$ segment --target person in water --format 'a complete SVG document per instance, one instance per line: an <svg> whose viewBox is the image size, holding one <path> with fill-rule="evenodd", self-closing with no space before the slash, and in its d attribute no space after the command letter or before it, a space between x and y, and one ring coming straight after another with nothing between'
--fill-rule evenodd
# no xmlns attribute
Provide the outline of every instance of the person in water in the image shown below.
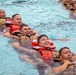
<svg viewBox="0 0 76 75"><path fill-rule="evenodd" d="M52 42L50 38L49 39L47 35L40 35L38 38L38 40L33 40L32 44L32 48L38 51L41 55L44 61L45 62L50 65L53 65L54 63L53 59L53 55L54 55L56 51L56 47L55 47L53 42Z"/></svg>
<svg viewBox="0 0 76 75"><path fill-rule="evenodd" d="M13 38L17 38L17 37L12 35L13 32L20 29L20 26L23 24L21 16L18 14L14 14L12 17L12 21L8 24L10 24L4 31L3 35L7 37Z"/></svg>
<svg viewBox="0 0 76 75"><path fill-rule="evenodd" d="M20 26L20 31L16 31L12 33L14 34L11 34L19 37L19 39L15 39L14 46L16 46L18 47L16 48L20 48L18 46L20 46L21 45L23 47L31 49L32 48L31 44L33 39L36 39L39 35L40 34L36 31L30 28L27 24L24 24Z"/></svg>
<svg viewBox="0 0 76 75"><path fill-rule="evenodd" d="M15 35L19 37L19 39L15 39L13 45L16 51L20 54L20 58L25 61L29 63L34 65L34 67L35 65L38 70L39 74L40 75L55 75L52 69L48 64L44 62L40 54L35 50L33 50L31 44L33 39L36 39L38 36L38 34L27 25L22 25L20 28L20 32L14 32L13 35Z"/></svg>
<svg viewBox="0 0 76 75"><path fill-rule="evenodd" d="M12 19L10 17L6 17L6 12L2 9L0 9L0 32L3 32L6 27L6 22L10 20Z"/></svg>
<svg viewBox="0 0 76 75"><path fill-rule="evenodd" d="M60 62L56 63L58 64L54 66L56 66L56 68L54 68L55 73L56 71L61 73L57 74L58 75L76 75L76 62L75 58L76 60L76 55L73 55L73 54L68 47L64 47L60 49L59 52Z"/></svg>

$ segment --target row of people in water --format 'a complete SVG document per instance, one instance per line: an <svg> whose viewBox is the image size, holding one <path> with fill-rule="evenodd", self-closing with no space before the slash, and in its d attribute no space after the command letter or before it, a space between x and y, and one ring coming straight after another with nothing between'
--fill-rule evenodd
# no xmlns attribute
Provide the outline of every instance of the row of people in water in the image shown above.
<svg viewBox="0 0 76 75"><path fill-rule="evenodd" d="M60 50L59 52L60 58L58 57L60 59L56 60L57 59L53 60L55 59L53 57L56 51L56 49L52 41L45 35L40 35L38 38L38 40L35 39L32 43L32 44L31 46L31 41L27 41L27 42L25 40L24 41L19 39L20 40L16 39L13 44L13 45L16 49L17 48L21 58L26 61L36 66L40 74L41 75L46 75L44 74L48 75L52 75L53 72L54 74L55 75L68 75L70 73L72 75L76 74L75 73L75 69L73 71L73 68L75 68L75 61L74 63L75 60L74 55L72 59L72 54L69 48L65 47ZM37 54L36 50L37 52L38 50L39 54ZM60 62L53 62L55 61L59 61ZM52 67L53 69L53 70L49 68ZM25 29L25 25L24 28L22 29ZM25 37L27 37L26 35ZM25 42L27 43L23 43ZM33 51L32 49L33 47ZM47 69L47 73L46 71ZM19 36L20 38L20 35Z"/></svg>
<svg viewBox="0 0 76 75"><path fill-rule="evenodd" d="M45 35L41 35L37 37L39 38L36 39L36 35L35 34L37 33L33 33L31 36L30 30L27 35L26 35L25 31L26 33L28 29L29 29L31 28L27 25L24 25L20 27L20 32L14 32L13 35L15 35L19 36L20 39L15 39L13 43L13 45L19 53L21 58L26 61L36 66L40 74L41 75L46 75L44 74L49 75L53 75L51 74L56 75L68 75L70 73L72 75L76 74L75 73L75 68L73 71L73 69L75 66L75 57L72 53L68 47L66 47L62 48L59 52L59 55L55 54L58 53L55 46L54 47L54 43ZM54 62L54 61L58 61L59 62ZM50 68L52 67L53 69ZM34 38L35 36L35 40Z"/></svg>
<svg viewBox="0 0 76 75"><path fill-rule="evenodd" d="M53 42L45 35L40 35L37 40L36 37L35 39L34 41L33 38L37 36L35 34L34 32L31 36L25 34L25 30L26 32L28 28L29 30L29 26L25 25L23 27L22 25L20 29L21 33L15 32L14 35L17 35L21 38L19 39L15 39L13 43L13 45L19 53L21 58L26 61L36 66L40 74L41 75L68 75L70 72L70 75L74 75L75 73L75 69L72 68L75 68L75 57L72 53L69 48L65 47L63 48L59 51L59 55L55 56L57 54L54 54L58 51L56 51L56 47L55 47ZM25 39L22 39L22 32L23 34L23 38ZM54 62L54 61L58 61L59 62ZM52 67L53 69L50 68Z"/></svg>
<svg viewBox="0 0 76 75"><path fill-rule="evenodd" d="M75 67L75 61L74 63L75 57L72 53L68 47L66 47L62 48L59 52L57 51L55 46L54 45L54 44L50 38L47 37L49 36L43 35L39 35L37 31L32 29L27 25L23 23L20 15L18 14L16 14L11 17L13 18L9 20L4 18L3 16L1 19L5 19L6 20L4 24L1 25L5 27L2 31L3 31L2 33L4 36L14 38L13 45L13 46L18 53L19 51L20 58L29 63L33 64L38 69L39 75L68 75L70 73L71 75L75 75L75 69L72 68ZM70 65L72 69L72 70L69 68L66 68ZM57 64L56 66L56 62L53 61L60 61ZM65 40L63 39L56 39L59 40ZM1 11L3 11L2 9ZM69 69L69 71L67 70Z"/></svg>
<svg viewBox="0 0 76 75"><path fill-rule="evenodd" d="M19 14L15 14L11 17L13 18L7 17L6 18L6 14L4 10L2 9L0 9L0 32L2 32L4 36L11 37L11 38L15 38L15 36L10 35L15 31L20 29L20 26L24 24L22 21L22 19L20 15ZM62 41L70 40L67 38L62 38L60 39L55 39L58 40L64 40ZM32 31L36 32L37 36L40 35L38 34L40 33L35 30Z"/></svg>
<svg viewBox="0 0 76 75"><path fill-rule="evenodd" d="M18 49L18 51L20 55L21 58L26 61L36 66L40 74L41 75L46 75L44 74L49 75L53 75L51 74L56 75L66 75L70 74L71 75L75 75L75 69L72 68L75 68L76 60L76 56L72 53L68 47L61 48L59 51L59 52L57 51L55 45L54 47L54 43L51 41L52 40L45 35L42 35L38 36L37 40L36 37L33 41L34 36L35 38L36 36L34 32L33 34L29 36L28 33L26 36L25 31L27 31L27 29L31 29L28 27L30 26L24 25L20 28L21 33L15 32L14 35L17 35L21 38L19 39L15 39L13 43L13 46ZM22 35L23 32L23 38L25 39L21 39ZM52 67L53 69L50 68ZM58 54L56 53L60 53ZM47 73L46 71L47 69ZM57 61L59 62L56 62Z"/></svg>

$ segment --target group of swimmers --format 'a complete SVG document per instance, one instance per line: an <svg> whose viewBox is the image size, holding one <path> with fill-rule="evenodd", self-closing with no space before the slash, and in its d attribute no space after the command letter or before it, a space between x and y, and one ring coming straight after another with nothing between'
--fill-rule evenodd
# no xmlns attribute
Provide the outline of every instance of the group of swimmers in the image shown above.
<svg viewBox="0 0 76 75"><path fill-rule="evenodd" d="M12 38L14 39L13 44L14 49L19 53L20 57L20 58L29 63L34 65L38 69L39 75L69 75L67 74L71 75L75 75L76 74L75 71L76 70L75 67L76 62L75 61L76 59L74 58L76 58L74 54L72 53L68 47L61 48L58 52L56 49L56 47L50 38L46 35L45 34L41 35L35 30L34 31L31 27L26 24L22 22L22 19L20 15L19 14L15 14L11 17L13 18L6 17L6 14L4 10L2 9L0 9L0 27L1 31L0 29L2 35L6 37ZM59 40L69 40L67 39L56 39Z"/></svg>

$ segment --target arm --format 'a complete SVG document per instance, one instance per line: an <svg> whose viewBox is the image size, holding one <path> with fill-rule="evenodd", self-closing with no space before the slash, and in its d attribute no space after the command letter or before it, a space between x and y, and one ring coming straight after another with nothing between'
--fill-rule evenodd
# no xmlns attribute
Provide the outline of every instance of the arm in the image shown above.
<svg viewBox="0 0 76 75"><path fill-rule="evenodd" d="M9 27L5 29L3 33L3 36L11 38L15 38L19 39L19 37L18 36L10 35L10 29L12 28Z"/></svg>
<svg viewBox="0 0 76 75"><path fill-rule="evenodd" d="M30 50L27 48L20 46L20 44L17 38L13 44L14 47L21 51L23 51L27 52L32 53L33 57L34 55L36 59L37 57L37 61L39 58L42 58L40 54L35 50L31 49Z"/></svg>
<svg viewBox="0 0 76 75"><path fill-rule="evenodd" d="M38 53L38 52L32 49L29 50L29 49L21 46L18 39L15 39L13 44L13 48L14 47L21 51L26 51L32 53Z"/></svg>
<svg viewBox="0 0 76 75"><path fill-rule="evenodd" d="M3 31L3 35L6 37L12 37L14 36L10 35L10 29L12 28L8 27Z"/></svg>
<svg viewBox="0 0 76 75"><path fill-rule="evenodd" d="M54 40L66 41L71 40L68 38L60 38L58 39L51 39Z"/></svg>
<svg viewBox="0 0 76 75"><path fill-rule="evenodd" d="M17 39L13 40L15 41L13 44L14 47L22 51L28 51L28 49L21 46L20 45L19 41ZM30 51L30 50L29 49L29 51Z"/></svg>
<svg viewBox="0 0 76 75"><path fill-rule="evenodd" d="M10 35L11 34L7 32L7 33L2 34L6 37L12 38L16 38L16 36Z"/></svg>
<svg viewBox="0 0 76 75"><path fill-rule="evenodd" d="M55 73L56 71L57 74L62 72L67 69L68 65L73 63L71 63L71 62L66 60L63 65L60 66L53 69Z"/></svg>

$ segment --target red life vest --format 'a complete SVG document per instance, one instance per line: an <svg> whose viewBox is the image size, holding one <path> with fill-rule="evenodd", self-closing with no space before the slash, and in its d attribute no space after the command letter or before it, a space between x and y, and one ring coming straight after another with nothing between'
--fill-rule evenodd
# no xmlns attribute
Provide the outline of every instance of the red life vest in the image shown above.
<svg viewBox="0 0 76 75"><path fill-rule="evenodd" d="M11 27L10 34L11 34L15 31L20 29L20 25L11 25Z"/></svg>
<svg viewBox="0 0 76 75"><path fill-rule="evenodd" d="M54 51L47 50L46 48L40 48L38 51L41 55L43 59L49 59L53 57Z"/></svg>
<svg viewBox="0 0 76 75"><path fill-rule="evenodd" d="M32 48L36 49L42 56L45 60L46 59L52 58L55 52L55 48L56 48L51 40L49 40L50 42L50 46L51 47L47 48L40 47L37 41L38 40L33 40L32 44Z"/></svg>

